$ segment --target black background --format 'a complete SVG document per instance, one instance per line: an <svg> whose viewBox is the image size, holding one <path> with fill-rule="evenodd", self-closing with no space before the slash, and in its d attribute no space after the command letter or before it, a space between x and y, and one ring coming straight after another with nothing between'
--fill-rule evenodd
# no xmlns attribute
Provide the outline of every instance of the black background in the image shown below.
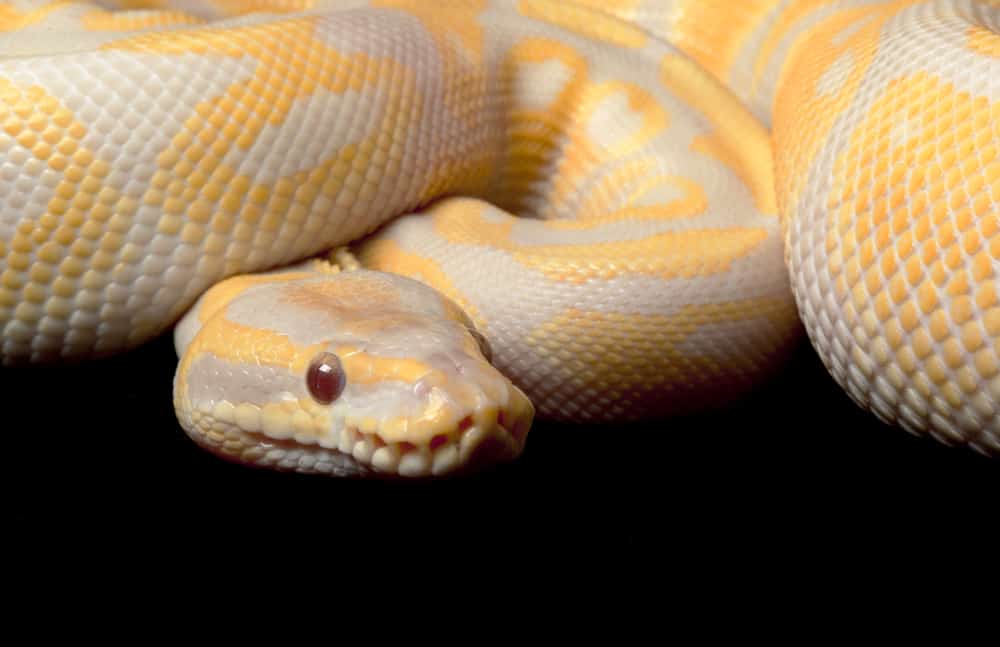
<svg viewBox="0 0 1000 647"><path fill-rule="evenodd" d="M45 537L50 542L132 546L151 537L173 537L182 546L224 535L255 547L277 539L336 553L340 545L374 551L450 553L454 548L490 545L511 556L549 548L613 547L616 553L636 557L680 550L709 550L747 555L811 545L814 538L865 545L879 529L902 528L898 536L934 552L955 551L973 560L995 555L996 539L980 526L997 518L1000 464L966 449L950 448L884 425L854 405L831 379L804 339L781 374L730 408L652 424L596 428L560 426L537 421L519 461L475 476L430 482L354 481L264 471L227 463L195 447L176 423L170 393L175 361L169 337L124 355L70 366L0 369L0 387L8 414L2 418L7 460L6 533L30 546Z"/></svg>

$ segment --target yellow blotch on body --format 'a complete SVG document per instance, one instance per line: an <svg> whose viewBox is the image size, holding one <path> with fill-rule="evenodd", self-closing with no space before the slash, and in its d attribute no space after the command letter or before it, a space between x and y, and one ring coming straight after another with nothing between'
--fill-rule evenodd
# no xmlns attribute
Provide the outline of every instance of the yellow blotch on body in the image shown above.
<svg viewBox="0 0 1000 647"><path fill-rule="evenodd" d="M792 51L786 59L793 63L783 68L779 94L773 102L773 139L777 193L781 213L794 215L794 208L808 180L808 171L839 117L853 102L874 59L883 26L899 12L911 4L913 0L905 0L870 6L843 8L805 29L810 15L829 6L828 2L810 0L792 4L780 14L762 45L754 73L757 80L761 78L773 54L785 38L793 38ZM842 69L847 74L838 80L839 91L831 95L821 92L831 66L850 57L850 66Z"/></svg>
<svg viewBox="0 0 1000 647"><path fill-rule="evenodd" d="M115 12L95 9L82 16L81 24L85 30L99 32L131 32L149 29L170 27L180 25L192 25L201 24L205 21L190 14L179 11L148 11L140 14Z"/></svg>
<svg viewBox="0 0 1000 647"><path fill-rule="evenodd" d="M450 3L447 10L425 0L372 0L372 6L403 11L419 19L430 32L438 39L453 37L461 42L466 51L473 54L478 59L482 54L484 42L483 26L479 20L480 14L488 7L487 0L466 0Z"/></svg>
<svg viewBox="0 0 1000 647"><path fill-rule="evenodd" d="M1000 34L978 25L968 27L966 46L972 51L977 54L993 58L1000 58Z"/></svg>
<svg viewBox="0 0 1000 647"><path fill-rule="evenodd" d="M676 397L687 392L704 394L714 389L722 392L742 375L746 378L763 369L776 343L791 331L796 321L794 304L788 299L763 297L715 304L685 306L673 315L647 315L635 313L600 312L570 309L545 322L527 335L526 341L540 363L552 368L556 378L576 385L577 389L611 401L636 403L648 399L657 399L662 407L684 408L686 397ZM749 354L737 353L715 357L701 353L688 354L684 347L693 337L713 327L745 322L752 319L764 319L770 323L774 332L770 342L762 338L755 352Z"/></svg>
<svg viewBox="0 0 1000 647"><path fill-rule="evenodd" d="M675 9L667 14L666 21L662 26L668 34L668 39L718 79L726 80L739 55L749 38L775 7L775 0L741 0L737 3L730 0L681 0L675 3Z"/></svg>
<svg viewBox="0 0 1000 647"><path fill-rule="evenodd" d="M585 6L541 0L519 0L518 9L522 15L556 25L571 32L599 41L626 48L640 48L646 44L648 36L642 29L622 20L616 19L604 13Z"/></svg>
<svg viewBox="0 0 1000 647"><path fill-rule="evenodd" d="M611 279L628 276L655 276L666 279L705 276L729 271L733 263L750 255L768 238L769 232L762 228L738 228L694 230L661 233L636 240L608 242L531 245L515 242L509 237L510 224L495 224L484 218L482 208L477 211L464 209L461 200L453 200L429 211L436 232L443 239L456 244L479 245L506 251L523 266L543 273L552 280L580 283L595 279Z"/></svg>
<svg viewBox="0 0 1000 647"><path fill-rule="evenodd" d="M737 175L753 196L755 204L761 213L776 216L778 212L775 195L771 141L768 131L728 90L719 84L688 58L670 54L664 58L660 66L661 81L668 89L707 118L714 128L710 134L697 137L692 144L692 150L715 158Z"/></svg>

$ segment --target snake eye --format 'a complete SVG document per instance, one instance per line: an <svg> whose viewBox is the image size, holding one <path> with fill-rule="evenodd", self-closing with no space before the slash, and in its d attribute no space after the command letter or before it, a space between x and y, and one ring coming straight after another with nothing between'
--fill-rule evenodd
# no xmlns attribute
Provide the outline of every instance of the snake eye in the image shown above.
<svg viewBox="0 0 1000 647"><path fill-rule="evenodd" d="M472 327L467 327L469 332L477 342L482 353L488 362L492 363L493 359L492 349L488 341L479 331Z"/></svg>
<svg viewBox="0 0 1000 647"><path fill-rule="evenodd" d="M341 363L338 357L331 353L324 352L317 355L312 361L308 369L306 381L310 393L315 400L322 404L328 404L337 399L342 392L346 384L346 377Z"/></svg>

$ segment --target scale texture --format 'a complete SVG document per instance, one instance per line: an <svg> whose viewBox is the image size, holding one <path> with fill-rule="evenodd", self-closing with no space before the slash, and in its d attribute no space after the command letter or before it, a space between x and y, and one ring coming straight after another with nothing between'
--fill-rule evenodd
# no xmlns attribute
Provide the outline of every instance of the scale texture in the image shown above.
<svg viewBox="0 0 1000 647"><path fill-rule="evenodd" d="M121 3L127 11L70 2L0 2L0 362L12 364L85 358L135 347L175 325L181 360L174 390L179 419L194 439L222 455L271 467L330 473L441 474L519 455L533 415L583 422L623 421L682 413L732 399L778 369L803 322L817 353L854 400L891 424L990 454L1000 452L1000 35L1000 4L994 0L915 1L723 0L457 0L221 1ZM334 351L348 384L336 403L317 403L306 387L311 358ZM297 262L349 243L363 270ZM286 268L257 278L241 274Z"/></svg>

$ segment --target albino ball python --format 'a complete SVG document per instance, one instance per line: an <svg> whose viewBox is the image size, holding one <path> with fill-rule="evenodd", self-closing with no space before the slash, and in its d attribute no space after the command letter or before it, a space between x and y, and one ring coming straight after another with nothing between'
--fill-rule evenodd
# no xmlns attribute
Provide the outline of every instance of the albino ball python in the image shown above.
<svg viewBox="0 0 1000 647"><path fill-rule="evenodd" d="M157 9L116 13L84 3L0 1L0 359L3 363L48 362L105 354L141 344L177 322L175 404L181 425L199 444L238 461L311 473L440 475L518 456L534 414L593 423L662 416L731 399L777 369L802 320L821 359L853 399L887 421L989 454L1000 450L1000 1L746 0L285 0L116 3ZM305 259L352 242L337 264Z"/></svg>

